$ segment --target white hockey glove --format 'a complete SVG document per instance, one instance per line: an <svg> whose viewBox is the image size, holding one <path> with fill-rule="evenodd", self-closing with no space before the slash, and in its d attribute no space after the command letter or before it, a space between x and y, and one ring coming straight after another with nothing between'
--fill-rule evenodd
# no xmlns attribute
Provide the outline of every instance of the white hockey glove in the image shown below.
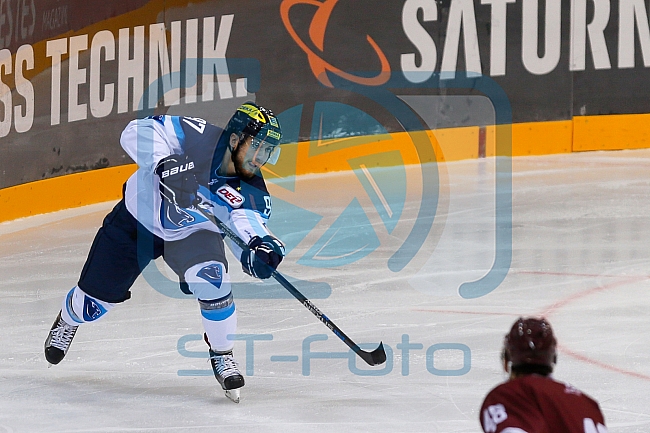
<svg viewBox="0 0 650 433"><path fill-rule="evenodd" d="M278 239L272 236L267 235L262 238L256 236L250 240L249 245L250 250L242 252L241 261L243 271L249 275L262 279L266 279L270 277L274 271L281 262L285 254L285 248L283 243Z"/></svg>

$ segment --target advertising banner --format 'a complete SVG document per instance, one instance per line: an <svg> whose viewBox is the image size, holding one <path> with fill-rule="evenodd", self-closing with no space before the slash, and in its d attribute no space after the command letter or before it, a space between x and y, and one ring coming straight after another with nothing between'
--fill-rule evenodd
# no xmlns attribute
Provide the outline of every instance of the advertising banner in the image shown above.
<svg viewBox="0 0 650 433"><path fill-rule="evenodd" d="M650 68L650 35L647 5L643 0L630 1L446 0L272 0L261 2L224 0L196 2L177 1L83 2L44 0L7 0L0 2L0 188L68 174L133 163L118 146L121 129L146 111L199 116L214 122L224 121L239 103L252 99L280 113L300 106L301 114L293 140L314 140L314 122L321 122L318 139L403 132L405 127L377 103L349 87L392 90L425 120L424 129L493 125L494 113L489 100L477 89L447 87L456 78L471 80L487 78L503 89L511 105L513 123L567 121L577 116L648 113ZM325 104L341 104L357 109L314 120ZM395 81L410 85L389 89Z"/></svg>

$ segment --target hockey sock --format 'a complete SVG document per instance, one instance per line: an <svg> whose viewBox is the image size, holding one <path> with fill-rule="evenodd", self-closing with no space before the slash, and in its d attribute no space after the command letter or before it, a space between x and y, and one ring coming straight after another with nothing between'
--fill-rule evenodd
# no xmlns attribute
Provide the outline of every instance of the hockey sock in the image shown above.
<svg viewBox="0 0 650 433"><path fill-rule="evenodd" d="M231 293L226 299L221 299L209 301L203 300L199 300L201 311L203 324L209 344L212 350L219 353L232 350L234 344L234 340L226 338L230 334L235 334L237 327L237 316L235 304Z"/></svg>
<svg viewBox="0 0 650 433"><path fill-rule="evenodd" d="M234 345L234 341L228 339L227 335L236 333L237 321L236 309L231 291L231 286L229 276L225 270L225 265L216 261L211 261L198 264L188 269L184 276L190 290L198 300L201 310L203 325L211 347L215 352L225 352L231 350Z"/></svg>
<svg viewBox="0 0 650 433"><path fill-rule="evenodd" d="M76 285L66 296L63 302L61 314L62 319L67 323L71 325L78 325L84 323L93 322L98 320L114 307L115 303L110 303L99 300L87 294Z"/></svg>

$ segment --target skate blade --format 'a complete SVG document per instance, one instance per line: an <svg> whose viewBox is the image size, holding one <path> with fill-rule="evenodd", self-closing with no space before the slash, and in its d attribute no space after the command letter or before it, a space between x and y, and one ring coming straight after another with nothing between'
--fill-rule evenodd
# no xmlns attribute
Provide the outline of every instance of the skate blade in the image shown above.
<svg viewBox="0 0 650 433"><path fill-rule="evenodd" d="M229 399L235 403L239 403L240 401L240 389L239 388L237 389L226 390L225 392L225 396Z"/></svg>

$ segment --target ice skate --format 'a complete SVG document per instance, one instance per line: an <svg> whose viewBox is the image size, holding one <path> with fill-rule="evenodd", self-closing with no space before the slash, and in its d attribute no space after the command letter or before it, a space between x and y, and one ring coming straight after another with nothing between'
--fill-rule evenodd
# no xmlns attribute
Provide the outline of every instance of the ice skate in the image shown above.
<svg viewBox="0 0 650 433"><path fill-rule="evenodd" d="M51 364L49 366L58 364L65 356L77 330L78 326L70 325L62 319L60 311L53 325L45 342L44 349L46 360Z"/></svg>
<svg viewBox="0 0 650 433"><path fill-rule="evenodd" d="M239 370L236 362L231 351L223 353L218 353L210 349L209 351L210 357L210 361L215 377L225 392L226 397L238 404L240 400L240 389L245 384L244 379Z"/></svg>

